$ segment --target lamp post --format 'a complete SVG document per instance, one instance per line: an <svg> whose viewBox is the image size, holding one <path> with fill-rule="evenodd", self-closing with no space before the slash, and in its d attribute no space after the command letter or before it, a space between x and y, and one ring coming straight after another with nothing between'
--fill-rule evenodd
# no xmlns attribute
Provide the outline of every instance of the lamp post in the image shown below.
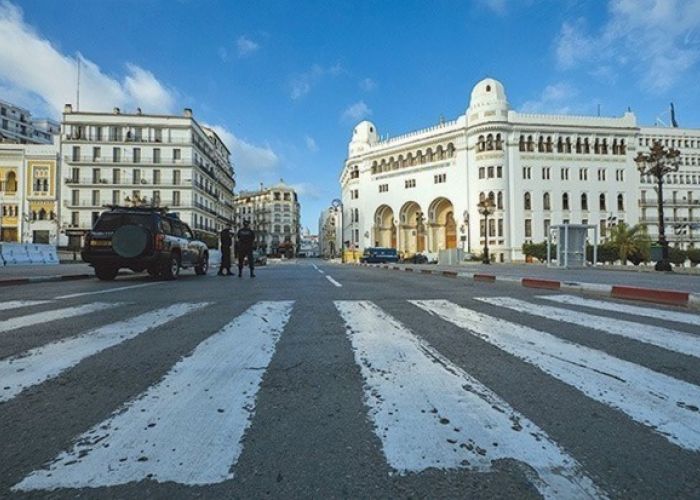
<svg viewBox="0 0 700 500"><path fill-rule="evenodd" d="M419 252L419 238L420 240L423 224L423 222L425 218L423 213L419 211L419 212L416 213L416 252L414 253L418 254Z"/></svg>
<svg viewBox="0 0 700 500"><path fill-rule="evenodd" d="M665 236L664 214L663 205L663 179L666 174L678 171L680 164L680 151L676 149L670 148L666 149L659 141L654 141L649 153L645 154L640 151L634 159L641 176L648 175L652 176L656 179L657 187L658 231L658 242L662 249L662 258L656 263L655 268L658 271L672 271L672 267L670 261L668 243Z"/></svg>
<svg viewBox="0 0 700 500"><path fill-rule="evenodd" d="M466 253L470 254L471 253L470 242L469 219L469 213L466 209L463 213L463 219L466 236L467 247L466 252Z"/></svg>
<svg viewBox="0 0 700 500"><path fill-rule="evenodd" d="M339 214L339 218L341 241L341 249L340 247L341 255L341 262L344 263L345 261L345 247L344 232L343 209L343 204L341 200L336 198L332 201L331 206L334 212Z"/></svg>
<svg viewBox="0 0 700 500"><path fill-rule="evenodd" d="M478 203L478 210L480 214L484 216L484 236L485 240L484 245L484 252L482 262L484 264L490 264L489 252L488 245L488 219L489 215L493 214L495 210L495 206L492 200L488 197Z"/></svg>

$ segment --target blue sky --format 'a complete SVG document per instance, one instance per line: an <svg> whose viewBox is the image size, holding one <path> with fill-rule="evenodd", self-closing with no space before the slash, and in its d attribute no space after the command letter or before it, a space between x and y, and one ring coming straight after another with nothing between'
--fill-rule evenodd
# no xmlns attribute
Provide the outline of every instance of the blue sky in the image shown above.
<svg viewBox="0 0 700 500"><path fill-rule="evenodd" d="M436 124L441 114L452 120L465 111L472 86L486 75L502 80L512 107L521 111L590 114L619 115L630 105L642 124L653 124L657 117L667 121L668 102L674 101L680 126L700 128L700 0L496 0L272 1L244 2L205 0L61 0L0 1L0 98L26 106L36 115L59 116L63 103L75 101L75 58L83 59L81 109L109 110L116 105L130 111L140 106L146 112L180 112L185 107L193 107L196 119L216 127L232 151L240 189L284 180L300 190L303 224L315 232L319 213L339 192L338 180L353 125L361 119L372 119L381 134L395 135Z"/></svg>

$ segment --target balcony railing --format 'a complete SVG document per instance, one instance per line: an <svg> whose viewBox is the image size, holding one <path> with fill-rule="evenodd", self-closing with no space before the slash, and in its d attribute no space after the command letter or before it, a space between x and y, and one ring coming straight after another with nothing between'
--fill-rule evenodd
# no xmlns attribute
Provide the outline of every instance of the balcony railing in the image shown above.
<svg viewBox="0 0 700 500"><path fill-rule="evenodd" d="M118 143L141 144L185 145L193 144L189 138L177 139L167 139L165 140L156 138L136 137L127 137L123 134L119 135L107 134L98 135L94 134L67 134L63 136L63 141L93 143Z"/></svg>
<svg viewBox="0 0 700 500"><path fill-rule="evenodd" d="M177 165L190 166L194 163L190 161L187 162L181 158L177 159L173 158L165 158L161 157L155 160L153 157L148 158L143 156L136 158L126 155L118 157L110 156L84 156L64 155L64 161L67 163L105 164L105 165L122 164L153 165Z"/></svg>
<svg viewBox="0 0 700 500"><path fill-rule="evenodd" d="M700 206L700 200L695 200L683 199L679 200L669 199L665 199L662 204L666 207L679 207L696 206ZM639 200L639 206L646 207L656 207L658 204L658 199L645 199L643 200Z"/></svg>
<svg viewBox="0 0 700 500"><path fill-rule="evenodd" d="M165 182L162 178L159 183L155 183L151 180L143 178L139 179L118 179L116 183L114 178L102 178L98 179L92 178L81 178L67 177L64 182L68 185L82 185L105 186L124 186L141 187L145 185L156 187L188 187L192 185L189 183L183 183Z"/></svg>

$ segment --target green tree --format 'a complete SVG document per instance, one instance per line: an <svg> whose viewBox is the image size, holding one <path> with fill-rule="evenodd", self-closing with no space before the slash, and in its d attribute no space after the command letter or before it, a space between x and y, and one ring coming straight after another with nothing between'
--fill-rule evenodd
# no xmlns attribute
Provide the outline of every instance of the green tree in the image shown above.
<svg viewBox="0 0 700 500"><path fill-rule="evenodd" d="M669 258L672 263L677 266L684 264L687 258L687 252L677 247L670 247L669 250Z"/></svg>
<svg viewBox="0 0 700 500"><path fill-rule="evenodd" d="M525 256L528 256L536 259L540 262L546 262L547 258L547 242L545 241L541 243L524 243L522 246L522 251ZM557 249L556 244L551 244L551 259L556 261L556 253Z"/></svg>
<svg viewBox="0 0 700 500"><path fill-rule="evenodd" d="M618 257L623 264L626 264L628 260L632 261L635 266L641 262L649 260L651 241L646 231L646 227L640 224L631 227L622 222L611 228L609 242L616 251Z"/></svg>
<svg viewBox="0 0 700 500"><path fill-rule="evenodd" d="M697 266L700 262L700 248L689 248L686 253L688 258L693 266Z"/></svg>

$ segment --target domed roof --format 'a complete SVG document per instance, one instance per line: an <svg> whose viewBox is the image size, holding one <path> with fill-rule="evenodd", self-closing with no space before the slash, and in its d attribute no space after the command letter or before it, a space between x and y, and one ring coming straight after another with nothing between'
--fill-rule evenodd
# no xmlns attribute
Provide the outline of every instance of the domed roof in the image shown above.
<svg viewBox="0 0 700 500"><path fill-rule="evenodd" d="M507 102L505 91L503 84L492 78L486 78L477 83L474 87L471 93L470 106L471 107L487 104L492 104L496 103Z"/></svg>
<svg viewBox="0 0 700 500"><path fill-rule="evenodd" d="M356 125L353 131L353 141L359 141L366 142L370 137L378 135L377 134L376 126L371 122L365 119Z"/></svg>

